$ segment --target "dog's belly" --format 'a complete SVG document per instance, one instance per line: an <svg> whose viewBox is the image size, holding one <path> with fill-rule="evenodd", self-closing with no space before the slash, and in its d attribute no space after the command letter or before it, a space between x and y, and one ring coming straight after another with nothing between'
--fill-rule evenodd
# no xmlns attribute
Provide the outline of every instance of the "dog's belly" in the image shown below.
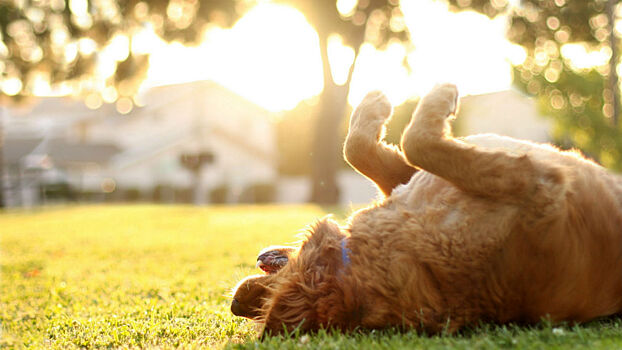
<svg viewBox="0 0 622 350"><path fill-rule="evenodd" d="M412 217L416 219L425 230L431 234L440 234L455 237L462 235L468 235L469 239L487 241L505 239L515 225L521 209L510 201L502 202L464 192L451 183L431 173L421 170L413 175L409 183L396 187L387 201L400 211L406 212ZM544 161L563 158L557 150L550 145L536 144L530 142L492 134L473 135L464 139L467 143L476 145L482 148L501 150L518 155L528 154L532 158Z"/></svg>
<svg viewBox="0 0 622 350"><path fill-rule="evenodd" d="M516 205L496 201L464 192L449 182L425 171L419 171L401 191L399 190L390 197L388 205L394 209L402 220L405 218L403 235L414 241L421 242L421 250L413 253L420 259L429 255L430 262L437 263L439 254L451 258L453 264L463 266L474 263L481 264L489 263L488 259L473 260L473 256L485 256L499 250L515 228L521 209Z"/></svg>

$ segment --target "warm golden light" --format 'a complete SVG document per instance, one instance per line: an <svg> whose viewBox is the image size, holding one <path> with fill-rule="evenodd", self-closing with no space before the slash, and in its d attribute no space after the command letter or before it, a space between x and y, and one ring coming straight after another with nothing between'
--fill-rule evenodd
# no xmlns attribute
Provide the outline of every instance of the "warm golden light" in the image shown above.
<svg viewBox="0 0 622 350"><path fill-rule="evenodd" d="M206 79L213 80L229 88L244 97L270 110L275 111L293 108L301 101L320 93L322 86L321 65L317 35L301 13L290 7L274 4L264 3L255 7L229 30L211 28L205 34L206 40L201 46L194 48L185 47L178 43L160 46L151 57L147 85L154 85Z"/></svg>
<svg viewBox="0 0 622 350"><path fill-rule="evenodd" d="M78 48L80 52L82 55L89 56L96 52L97 48L97 45L94 40L93 40L89 38L82 38L78 40Z"/></svg>
<svg viewBox="0 0 622 350"><path fill-rule="evenodd" d="M85 97L85 105L90 109L96 109L102 106L103 102L102 98L101 97L98 93L91 93Z"/></svg>
<svg viewBox="0 0 622 350"><path fill-rule="evenodd" d="M109 55L112 58L117 61L122 61L126 60L129 55L130 51L130 40L126 35L118 34L112 38L109 45L105 49L105 55Z"/></svg>
<svg viewBox="0 0 622 350"><path fill-rule="evenodd" d="M51 92L51 87L47 78L47 74L41 71L30 72L27 87L33 95L49 95Z"/></svg>
<svg viewBox="0 0 622 350"><path fill-rule="evenodd" d="M148 54L160 47L166 46L165 45L164 41L156 35L151 25L147 25L134 33L132 37L131 46L131 52L135 54Z"/></svg>
<svg viewBox="0 0 622 350"><path fill-rule="evenodd" d="M150 54L148 76L141 89L152 86L201 80L213 80L266 109L276 111L294 108L300 101L318 96L323 86L318 36L302 13L291 7L268 2L261 2L245 14L230 30L206 25L203 44L189 48L179 43L166 43L155 34L161 23L147 24L126 34L115 34L105 47L97 51L92 39L82 39L71 43L67 27L50 24L52 40L66 62L73 62L79 55L97 55L94 77L82 82L53 87L54 92L65 91L72 86L88 97L86 103L89 108L97 108L103 103L114 103L125 95L129 100L116 104L120 111L126 111L137 97L125 92L120 93L109 85L119 63L132 55ZM522 47L510 44L505 38L506 20L502 15L493 20L473 12L451 13L443 2L429 0L401 1L401 9L404 15L395 26L407 26L411 34L413 50L394 42L381 51L367 44L360 47L352 77L349 102L355 105L369 90L382 89L396 105L411 97L419 96L437 83L446 81L458 83L462 94L475 94L507 89L511 84L511 66L523 63L528 55ZM345 85L348 72L354 60L354 49L344 45L341 37L334 35L329 40L329 58L333 77L336 83ZM572 58L577 67L600 64L609 57L605 51L589 52L573 46L563 45L561 55ZM197 2L193 0L174 0L166 10L178 20L173 25L183 29L189 20L185 16ZM71 0L68 5L74 17L90 18L84 0ZM339 0L336 7L343 16L351 16L358 4L358 0ZM24 88L18 79L6 79L2 84L3 93L17 94ZM136 16L150 22L148 2L139 2L134 10ZM119 15L115 4L106 15L112 17ZM47 88L41 85L35 92L44 94ZM556 71L549 71L547 77L554 80ZM540 64L548 60L544 50ZM550 26L556 26L555 19L550 19ZM36 48L31 55L36 60ZM405 60L411 69L404 67Z"/></svg>
<svg viewBox="0 0 622 350"><path fill-rule="evenodd" d="M116 182L111 178L107 178L102 181L101 186L102 191L106 193L113 193L116 188Z"/></svg>
<svg viewBox="0 0 622 350"><path fill-rule="evenodd" d="M88 4L87 0L69 0L69 7L72 13L76 16L84 16L88 15Z"/></svg>
<svg viewBox="0 0 622 350"><path fill-rule="evenodd" d="M23 85L21 80L18 78L12 77L14 78L8 78L3 80L2 83L2 92L9 96L14 96L18 94L22 89Z"/></svg>
<svg viewBox="0 0 622 350"><path fill-rule="evenodd" d="M335 83L339 85L344 85L347 81L350 68L354 62L355 57L355 53L352 47L344 45L342 37L333 33L328 39L327 47L332 76Z"/></svg>
<svg viewBox="0 0 622 350"><path fill-rule="evenodd" d="M356 9L357 3L358 5L358 0L337 0L336 5L337 9L341 15L347 17L352 15Z"/></svg>
<svg viewBox="0 0 622 350"><path fill-rule="evenodd" d="M508 47L508 51L507 55L509 62L513 65L520 65L524 63L527 57L527 52L522 46L513 44L515 45L509 45Z"/></svg>
<svg viewBox="0 0 622 350"><path fill-rule="evenodd" d="M118 99L116 103L116 107L117 111L121 114L128 114L133 108L133 103L131 99L127 97L122 97Z"/></svg>
<svg viewBox="0 0 622 350"><path fill-rule="evenodd" d="M455 13L448 12L448 4L438 1L402 1L401 5L406 23L411 34L414 50L408 53L407 59L412 69L410 86L415 95L420 95L437 83L450 82L457 84L462 95L487 93L507 89L511 86L512 80L511 72L512 46L505 37L507 19L503 16L499 16L492 20L483 15L471 11Z"/></svg>
<svg viewBox="0 0 622 350"><path fill-rule="evenodd" d="M568 59L572 67L576 69L586 69L598 66L602 66L607 64L611 56L611 49L608 47L603 47L599 50L588 50L585 45L579 44L566 44L561 47L561 53L564 58Z"/></svg>
<svg viewBox="0 0 622 350"><path fill-rule="evenodd" d="M111 103L115 102L118 96L118 94L115 88L111 86L105 88L102 92L102 96L103 100L107 103Z"/></svg>
<svg viewBox="0 0 622 350"><path fill-rule="evenodd" d="M409 87L409 78L407 70L402 64L405 52L405 49L399 44L391 45L387 50L379 51L369 44L364 44L361 48L356 64L352 80L349 98L350 105L357 105L368 92L372 90L382 90L387 96L393 105L398 105L405 101L407 98L412 96L412 91Z"/></svg>

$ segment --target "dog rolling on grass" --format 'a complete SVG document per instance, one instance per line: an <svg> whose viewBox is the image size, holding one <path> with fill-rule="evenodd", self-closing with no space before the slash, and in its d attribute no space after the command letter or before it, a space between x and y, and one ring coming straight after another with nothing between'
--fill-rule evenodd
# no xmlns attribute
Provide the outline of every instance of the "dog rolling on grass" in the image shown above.
<svg viewBox="0 0 622 350"><path fill-rule="evenodd" d="M464 326L485 322L506 323L510 322L533 323L541 320L581 322L622 311L622 179L575 152L563 152L553 147L494 135L480 135L457 139L452 137L448 120L456 111L458 92L453 85L439 85L422 99L403 135L400 148L389 146L382 141L384 128L393 110L385 96L376 92L368 94L352 115L344 153L350 165L374 182L385 195L383 200L353 214L344 228L329 219L323 219L310 228L306 239L298 249L278 247L262 252L258 263L268 274L246 278L237 287L232 305L233 314L252 318L264 324L264 334L279 334L299 328L302 332L328 328L343 330L406 327L432 333L457 330Z"/></svg>

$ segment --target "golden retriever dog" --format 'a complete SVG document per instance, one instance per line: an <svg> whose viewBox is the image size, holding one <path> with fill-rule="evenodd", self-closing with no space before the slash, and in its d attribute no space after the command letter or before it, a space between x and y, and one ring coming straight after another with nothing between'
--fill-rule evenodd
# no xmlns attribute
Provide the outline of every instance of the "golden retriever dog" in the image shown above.
<svg viewBox="0 0 622 350"><path fill-rule="evenodd" d="M303 332L329 328L345 331L356 329L411 328L430 333L455 330L482 322L505 323L509 322L532 323L548 317L551 321L581 322L622 311L622 180L575 152L494 135L479 135L459 139L452 137L448 120L455 114L458 94L453 84L438 85L421 100L402 136L400 148L382 142L384 127L392 112L392 107L384 95L376 92L368 94L352 115L343 154L350 165L377 184L386 198L353 214L343 228L328 218L313 225L299 249L273 248L259 254L259 264L268 274L244 279L236 288L232 308L233 313L263 322L265 334L278 334L298 328Z"/></svg>

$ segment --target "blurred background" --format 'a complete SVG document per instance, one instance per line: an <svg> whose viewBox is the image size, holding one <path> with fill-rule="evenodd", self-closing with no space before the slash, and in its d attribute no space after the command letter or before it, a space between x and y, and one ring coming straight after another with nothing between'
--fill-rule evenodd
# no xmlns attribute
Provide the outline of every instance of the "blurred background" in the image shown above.
<svg viewBox="0 0 622 350"><path fill-rule="evenodd" d="M491 132L578 149L610 169L622 170L622 140L619 123L619 44L622 28L617 0L273 0L152 0L0 0L0 207L29 207L59 203L136 202L211 204L218 203L314 202L325 204L365 203L376 197L376 188L342 162L341 150L347 127L347 115L369 90L382 89L396 107L386 140L395 144L419 97L438 82L456 82L463 97L455 128L458 135Z"/></svg>

